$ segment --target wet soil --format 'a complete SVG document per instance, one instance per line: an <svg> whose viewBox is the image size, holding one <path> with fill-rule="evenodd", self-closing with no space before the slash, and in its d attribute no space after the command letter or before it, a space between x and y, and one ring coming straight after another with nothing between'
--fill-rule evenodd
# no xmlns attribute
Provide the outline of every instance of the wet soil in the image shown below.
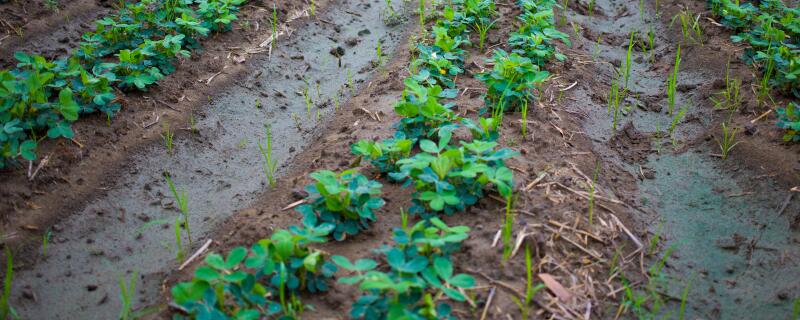
<svg viewBox="0 0 800 320"><path fill-rule="evenodd" d="M256 1L246 7L242 17L252 25L211 39L204 53L181 63L177 72L148 93L126 96L126 109L107 126L101 117L83 119L76 125L77 143L58 141L45 146L40 154L53 157L31 183L23 167L3 172L0 188L5 243L14 247L19 259L11 303L27 317L63 319L110 318L119 310L117 279L138 271L136 307L157 306L156 318L168 318L168 289L177 281L189 279L197 262L178 272L171 230L156 222L179 216L161 174L168 171L189 194L193 243L189 253L211 238L211 251L219 252L269 236L273 230L298 223L300 215L283 207L299 199L313 169L345 169L355 165L374 178L377 172L351 155L349 146L361 138L389 138L398 119L391 107L400 96L414 44L414 16L405 24L386 26L380 18L384 3L376 1L338 0L331 5L317 3L317 18L300 18L290 24L286 39L268 56L258 45L268 37L268 10ZM636 284L646 280L645 269L672 247L665 274L675 279L665 293L672 309L677 307L676 297L691 278L688 318L731 318L753 309L765 318L783 318L793 298L800 296L797 269L800 195L790 196L789 188L800 184L800 147L782 143L772 115L750 122L769 108L756 104L749 89L754 83L753 72L736 58L741 50L723 29L701 19L707 37L703 45L684 45L678 101L691 104L687 116L676 129L675 142L660 134L672 122L665 104L665 83L681 33L668 27L671 16L680 9L678 1L661 1L660 18L641 17L637 1L596 0L593 17L588 17L587 2L571 1L563 31L570 33L573 47L559 46L569 59L547 66L554 76L525 120L516 113L506 115L499 143L522 154L507 163L515 172L514 235L534 253L534 274L550 273L572 296L559 300L553 292L545 289L536 296L535 318L613 318L622 299L620 274L610 271L615 264ZM455 305L460 318L476 318L486 308L488 319L520 318L518 308L511 298L524 290L525 260L519 253L502 264L502 244L492 244L504 221L505 203L489 196L465 212L444 219L449 224L469 225L472 235L456 258L458 272L471 272L479 282L474 305ZM399 209L410 205L410 190L381 179L387 204L370 230L345 241L322 245L323 250L352 258L377 257L371 250L391 241L391 228L399 226ZM651 21L657 36L654 62L642 51L635 51L628 112L613 131L605 97L615 69L624 63L629 31L645 31ZM708 97L720 89L727 59L747 90L744 106L731 119L747 132L726 161L716 156L720 122L728 116L713 109ZM466 72L455 80L461 93L454 101L459 112L473 118L483 105L483 85L472 76L491 67L485 60L492 53L468 48ZM315 308L306 318L345 318L358 291L337 283L327 294L302 297ZM264 139L264 124L270 125L281 166L276 188L267 187L255 143ZM504 44L518 11L513 3L499 3L500 19L488 36L487 47L511 50ZM167 154L160 140L164 122L177 131L173 155ZM599 162L593 224L587 218L592 173ZM373 68L374 48L378 40L390 55L385 66ZM54 232L47 256L42 256L39 241L47 228ZM661 239L653 255L642 254L657 230ZM304 4L288 2L282 22ZM309 118L302 92L307 87L313 99ZM197 121L198 134L185 129L190 115ZM333 95L343 91L340 110L334 111ZM705 13L704 2L689 3L694 12ZM521 122L526 120L528 135L521 136ZM348 88L347 69L357 86ZM491 288L497 293L486 307ZM336 56L343 49L342 68ZM569 23L580 26L577 35Z"/></svg>
<svg viewBox="0 0 800 320"><path fill-rule="evenodd" d="M373 73L374 49L380 41L384 52L392 53L404 28L383 25L382 8L365 1L344 1L322 13L325 4L318 3L317 16L309 19L307 11L291 11L285 18L294 21L286 26L274 49L259 46L261 41L241 41L237 49L226 43L229 58L242 63L238 66L227 66L227 59L217 56L210 61L218 66L213 76L222 74L230 67L232 79L217 80L204 77L197 80L205 84L215 80L217 94L195 97L205 104L190 116L195 119L194 134L187 122L171 123L173 132L177 130L173 152L167 152L157 138L138 145L113 146L126 153L124 164L107 164L115 173L113 179L93 176L97 173L80 168L77 173L102 179L101 193L74 205L75 210L50 227L53 235L44 257L36 247L27 258L31 262L16 272L12 298L18 311L27 317L55 319L112 318L119 309L117 279L135 272L140 276L137 287L140 304L147 305L157 294L164 273L175 267L175 250L169 224L178 216L174 202L162 175L170 174L179 189L187 189L192 215L189 222L194 239L204 239L206 232L232 212L250 202L265 186L257 143L265 143L265 126L272 127L273 155L282 166L325 127L325 121L334 111L335 99L345 103L351 92ZM181 102L152 98L153 116L141 126L154 128L156 138L164 123L154 124L163 116L161 107L177 110L186 105ZM57 220L50 208L65 208L70 202L62 200L51 202L49 208L37 207L33 209L50 213L51 217L41 217L40 224L27 224L29 231L46 229L46 219ZM307 90L312 101L310 114L300 92ZM339 58L330 54L335 48L344 53ZM196 75L184 83L194 83ZM81 177L78 186L87 182ZM23 253L18 259L26 261Z"/></svg>
<svg viewBox="0 0 800 320"><path fill-rule="evenodd" d="M575 37L579 68L563 75L569 81L577 81L572 106L587 113L582 129L593 142L593 148L605 161L621 168L636 179L632 182L638 189L633 205L638 209L631 218L646 222L651 233L660 235L662 252L650 259L651 263L670 251L666 272L672 279L665 295L676 301L685 286L690 285L687 318L735 318L742 314L754 312L764 318L782 318L791 312L791 298L800 296L800 282L786 279L800 279L800 271L795 267L800 255L798 248L800 233L795 222L800 214L800 202L789 189L800 184L800 147L782 143L780 129L774 126L774 117L752 121L771 107L758 105L750 89L757 81L751 68L740 61L741 48L729 41L729 32L701 18L705 34L703 45L683 41L678 86L678 105L689 105L688 112L675 129L674 139L664 134L673 119L666 109L666 80L674 62L675 51L682 38L679 27L669 28L671 17L685 6L707 18L709 14L701 1L688 3L661 1L660 16L654 16L655 9L651 3L642 12L635 1L597 1L594 16L590 17L580 2L570 5L570 20L580 25L581 31ZM623 111L616 133L612 128L613 116L607 110L607 91L617 69L624 64L630 32L645 33L650 25L654 27L656 38L654 55L640 50L633 51L630 93L623 104L631 109ZM740 110L732 115L714 109L709 97L724 88L726 62L731 62L731 75L743 80L744 103ZM721 160L717 139L721 139L720 124L729 118L741 130L737 137L741 141L726 160ZM676 312L678 307L674 305L669 310ZM777 97L780 104L785 97Z"/></svg>

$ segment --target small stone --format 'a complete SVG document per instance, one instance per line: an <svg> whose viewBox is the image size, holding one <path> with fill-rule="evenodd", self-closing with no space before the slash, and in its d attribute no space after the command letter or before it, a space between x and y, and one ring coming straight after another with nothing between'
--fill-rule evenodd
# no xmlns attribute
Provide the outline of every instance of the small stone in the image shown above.
<svg viewBox="0 0 800 320"><path fill-rule="evenodd" d="M308 192L299 188L296 188L292 190L291 194L294 199L298 200L303 199L309 196Z"/></svg>

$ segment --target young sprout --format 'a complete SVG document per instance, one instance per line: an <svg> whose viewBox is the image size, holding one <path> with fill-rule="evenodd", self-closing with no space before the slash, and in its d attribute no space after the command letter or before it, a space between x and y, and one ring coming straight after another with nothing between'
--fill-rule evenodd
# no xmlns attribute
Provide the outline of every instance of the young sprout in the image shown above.
<svg viewBox="0 0 800 320"><path fill-rule="evenodd" d="M189 119L189 124L190 132L193 132L191 133L196 134L198 131L196 124L196 120L193 114L190 114Z"/></svg>
<svg viewBox="0 0 800 320"><path fill-rule="evenodd" d="M723 160L726 160L731 151L739 142L735 141L738 128L733 128L729 126L726 122L722 122L722 140L716 139L719 146L721 150Z"/></svg>
<svg viewBox="0 0 800 320"><path fill-rule="evenodd" d="M699 23L700 13L695 17L691 11L687 7L673 17L670 23L671 28L676 20L680 21L682 35L683 37L683 41L690 40L694 43L702 45L702 30Z"/></svg>
<svg viewBox="0 0 800 320"><path fill-rule="evenodd" d="M520 309L521 315L520 319L527 319L530 311L530 304L533 298L539 291L545 287L545 285L541 283L533 287L533 267L530 246L526 243L525 252L526 278L526 284L524 300L522 300L512 295L510 296Z"/></svg>
<svg viewBox="0 0 800 320"><path fill-rule="evenodd" d="M589 17L592 17L594 9L596 2L596 0L590 0L588 4L588 13Z"/></svg>
<svg viewBox="0 0 800 320"><path fill-rule="evenodd" d="M418 8L419 24L419 28L423 33L425 29L425 9L426 5L425 4L425 0L418 0Z"/></svg>
<svg viewBox="0 0 800 320"><path fill-rule="evenodd" d="M595 59L596 60L599 56L601 52L600 44L602 39L602 35L598 35L598 37L595 43L593 53L593 59Z"/></svg>
<svg viewBox="0 0 800 320"><path fill-rule="evenodd" d="M382 46L381 41L378 41L378 42L375 49L376 51L377 67L382 67L384 60L383 62L384 57L382 53Z"/></svg>
<svg viewBox="0 0 800 320"><path fill-rule="evenodd" d="M726 85L725 89L715 93L716 98L712 96L709 99L713 101L715 109L721 109L728 110L733 113L741 106L742 100L742 96L740 96L741 80L736 78L731 79L730 74L730 62L728 62L726 68L725 85Z"/></svg>
<svg viewBox="0 0 800 320"><path fill-rule="evenodd" d="M759 105L763 105L767 99L772 99L769 93L770 90L769 83L774 71L774 59L772 53L773 53L771 45L767 48L768 55L767 62L764 69L765 69L764 73L760 81L759 88L757 94L757 100L759 103Z"/></svg>
<svg viewBox="0 0 800 320"><path fill-rule="evenodd" d="M50 229L48 229L42 236L42 247L43 255L46 256L47 254L47 248L52 235L52 233Z"/></svg>
<svg viewBox="0 0 800 320"><path fill-rule="evenodd" d="M659 224L653 237L650 239L648 248L647 253L648 257L656 253L657 248L660 241L660 238L663 226L663 223L659 223Z"/></svg>
<svg viewBox="0 0 800 320"><path fill-rule="evenodd" d="M16 313L13 308L9 305L9 301L12 281L13 279L13 256L10 248L7 244L4 249L7 260L6 268L5 273L3 284L3 293L1 298L0 296L0 319L6 319L10 316L17 318Z"/></svg>
<svg viewBox="0 0 800 320"><path fill-rule="evenodd" d="M353 78L351 70L348 67L347 72L347 79L348 87L350 88L351 92L351 94L354 90L355 89L354 86Z"/></svg>
<svg viewBox="0 0 800 320"><path fill-rule="evenodd" d="M163 131L161 135L162 139L167 150L167 152L171 154L173 150L173 144L174 132L170 130L169 124L165 122L163 126Z"/></svg>
<svg viewBox="0 0 800 320"><path fill-rule="evenodd" d="M506 197L506 209L505 222L502 229L501 234L502 239L503 243L503 250L502 263L504 263L509 259L513 249L512 236L514 219L514 215L512 211L512 196L510 195Z"/></svg>
<svg viewBox="0 0 800 320"><path fill-rule="evenodd" d="M688 111L688 104L684 104L680 109L674 116L671 123L669 130L669 134L672 136L677 126L683 118ZM677 144L676 143L676 142L673 135L673 145Z"/></svg>
<svg viewBox="0 0 800 320"><path fill-rule="evenodd" d="M307 111L307 116L310 120L312 114L311 111L311 107L313 103L311 96L309 92L309 86L308 82L306 82L306 86L302 89L302 93L306 107Z"/></svg>
<svg viewBox="0 0 800 320"><path fill-rule="evenodd" d="M473 23L473 28L478 32L479 38L479 50L483 51L486 35L487 33L492 27L496 22L496 20L492 21L484 17L479 17L475 23Z"/></svg>
<svg viewBox="0 0 800 320"><path fill-rule="evenodd" d="M635 32L631 32L630 37L629 44L626 56L626 60L624 70L624 75L625 89L627 90L629 87L629 83L631 68L632 61L631 57L634 44L634 38Z"/></svg>
<svg viewBox="0 0 800 320"><path fill-rule="evenodd" d="M315 9L316 5L315 4L315 0L311 0L310 7L310 15L313 17L315 17Z"/></svg>
<svg viewBox="0 0 800 320"><path fill-rule="evenodd" d="M687 300L688 300L688 295L691 285L694 274L689 279L687 283L682 292L680 305L679 310L678 318L679 320L683 320L684 318ZM797 318L796 314L793 319L797 319Z"/></svg>
<svg viewBox="0 0 800 320"><path fill-rule="evenodd" d="M608 99L608 112L613 112L612 125L612 129L615 130L617 129L618 119L620 111L620 107L627 93L627 90L621 87L618 80L614 79L612 82Z"/></svg>
<svg viewBox="0 0 800 320"><path fill-rule="evenodd" d="M183 218L183 226L187 232L187 237L190 243L192 242L191 233L189 224L189 220L188 197L185 189L182 189L179 193L172 180L169 174L164 174L165 178L168 184L169 188L175 199L178 208Z"/></svg>
<svg viewBox="0 0 800 320"><path fill-rule="evenodd" d="M333 98L334 104L335 109L333 110L338 111L340 107L340 91L337 91L334 96Z"/></svg>
<svg viewBox="0 0 800 320"><path fill-rule="evenodd" d="M396 18L396 14L392 5L392 1L390 0L384 0L387 7L386 11L389 13L389 17L385 20L387 21L391 21L395 19Z"/></svg>
<svg viewBox="0 0 800 320"><path fill-rule="evenodd" d="M668 80L667 94L668 98L668 110L670 115L673 114L676 102L676 96L677 82L679 67L681 59L681 49L680 45L678 45L676 54L675 59L673 72L669 75Z"/></svg>
<svg viewBox="0 0 800 320"><path fill-rule="evenodd" d="M184 258L184 254L182 246L181 231L180 223L180 218L176 217L176 219L173 225L174 231L175 240L175 244L177 249L176 258L177 260L182 261Z"/></svg>
<svg viewBox="0 0 800 320"><path fill-rule="evenodd" d="M120 297L122 304L121 312L118 319L123 320L132 320L136 318L133 313L133 297L135 293L135 287L137 275L137 272L134 271L131 275L129 279L127 285L124 277L119 278Z"/></svg>
<svg viewBox="0 0 800 320"><path fill-rule="evenodd" d="M525 139L527 136L527 120L528 106L528 102L525 98L522 103L521 112L521 123L522 139Z"/></svg>
<svg viewBox="0 0 800 320"><path fill-rule="evenodd" d="M260 151L262 158L262 169L264 173L268 180L270 186L274 188L276 185L275 175L277 168L277 160L273 159L272 150L271 127L265 125L266 133L266 148L258 141L258 147Z"/></svg>

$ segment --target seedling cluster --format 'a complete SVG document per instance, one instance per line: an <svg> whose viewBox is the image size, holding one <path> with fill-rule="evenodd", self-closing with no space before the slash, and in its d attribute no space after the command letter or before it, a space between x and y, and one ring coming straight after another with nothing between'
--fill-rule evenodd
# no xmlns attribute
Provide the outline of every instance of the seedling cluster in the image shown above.
<svg viewBox="0 0 800 320"><path fill-rule="evenodd" d="M175 70L174 60L190 55L190 50L200 49L200 40L213 32L229 31L243 0L154 1L147 0L132 3L122 2L116 12L96 21L95 30L84 34L79 45L69 56L53 60L49 60L41 56L17 52L14 56L18 63L14 69L0 71L0 169L14 162L18 156L26 160L36 160L36 147L45 138L72 138L74 134L70 124L78 119L80 114L103 112L109 117L121 107L115 93L115 88L125 91L144 90Z"/></svg>

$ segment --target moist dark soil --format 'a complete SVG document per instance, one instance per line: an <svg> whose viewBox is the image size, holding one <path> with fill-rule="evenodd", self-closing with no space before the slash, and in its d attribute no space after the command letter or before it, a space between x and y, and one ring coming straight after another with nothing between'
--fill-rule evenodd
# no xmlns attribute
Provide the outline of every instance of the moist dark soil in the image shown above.
<svg viewBox="0 0 800 320"><path fill-rule="evenodd" d="M784 143L772 113L758 118L771 107L757 104L751 89L758 82L752 69L738 59L743 49L730 41L728 31L711 23L704 2L661 1L660 17L651 19L658 36L653 62L641 51L635 52L633 95L625 102L634 106L613 132L606 108L610 81L624 60L630 30L645 31L648 24L639 16L638 3L598 0L590 18L587 1L570 1L565 24L559 29L570 34L573 47L558 45L568 60L547 65L553 76L524 120L516 112L505 116L500 144L521 153L506 164L515 171L514 238L534 252L534 274L550 274L571 296L559 298L548 288L535 297L534 318L614 318L623 298L621 275L641 286L647 279L646 269L677 244L664 272L679 280L665 293L670 309L676 310L686 278L693 281L688 307L693 318L731 317L749 307L768 318L778 318L800 291L796 267L800 222L800 196L788 191L800 183L800 145ZM79 218L94 199L102 199L126 177L137 175L135 164L160 144L162 122L174 128L185 128L191 114L201 120L235 88L250 85L256 75L240 58L253 59L245 50L264 41L272 8L254 1L245 7L233 32L212 36L203 52L181 62L177 71L147 93L125 94L124 109L109 122L102 116L90 116L75 123L76 141L50 141L40 148L40 156L50 160L32 180L28 179L27 164L0 173L0 207L5 245L13 246L18 269L33 269L43 260L38 245L44 230L52 230L56 240L64 222ZM350 154L350 145L361 139L388 139L398 118L391 107L400 96L414 43L399 39L400 45L386 65L362 82L339 111L326 114L323 124L297 133L313 139L284 158L276 189L263 184L260 192L230 197L246 206L207 227L207 238L213 240L211 251L222 252L239 245L247 246L281 228L300 223L300 214L283 208L302 197L301 189L311 181L308 174L317 169L339 170L354 166L382 182L386 203L368 232L320 248L353 259L378 256L370 250L391 242L391 228L399 226L399 210L410 206L410 190L380 177L376 171ZM522 252L502 263L502 244L492 245L505 219L505 201L491 195L463 213L443 219L449 224L470 226L470 237L455 260L457 271L473 274L479 282L474 304L456 304L458 317L476 319L486 310L486 319L520 319L519 309L512 298L524 291L526 271ZM98 16L108 8L95 1L78 1L61 5L60 14L14 3L0 5L0 12L35 12L27 18L11 18L11 25L25 25L32 44L11 37L1 40L0 64L7 64L12 50L23 49L55 56L63 53L56 44L65 35L72 46L83 29L75 17L50 25L48 16L77 12ZM663 135L666 114L664 83L674 60L674 50L682 38L678 29L669 27L669 20L684 5L703 15L704 44L682 46L680 100L693 102L689 113L676 131L676 144ZM483 106L484 86L472 76L491 68L486 61L495 47L510 51L505 42L519 12L512 2L499 2L500 19L487 37L489 50L468 49L466 72L455 80L461 92L454 102L459 113L475 119ZM744 105L731 119L742 131L737 137L740 142L725 161L717 157L721 122L729 115L714 109L708 97L719 91L728 60L733 74L743 80ZM316 308L306 318L345 318L359 291L338 283L326 294L301 297ZM162 283L158 292L147 291L138 308L151 303L159 307L153 318L169 318L169 289L175 282L188 280L201 259L182 271L161 270L149 276ZM304 5L303 0L281 4L281 20ZM588 220L590 187L598 167L592 224ZM11 305L34 303L36 291L18 293ZM293 92L276 92L267 87L255 89L300 100ZM417 33L412 19L404 25L409 40ZM175 138L202 140L184 129ZM329 10L326 3L317 3L319 13ZM522 122L527 123L527 135L521 136ZM299 28L312 18L297 20ZM246 180L225 182L231 184L252 183ZM382 2L366 1L373 6L384 6ZM579 26L577 35L569 22ZM653 237L656 250L648 248Z"/></svg>

